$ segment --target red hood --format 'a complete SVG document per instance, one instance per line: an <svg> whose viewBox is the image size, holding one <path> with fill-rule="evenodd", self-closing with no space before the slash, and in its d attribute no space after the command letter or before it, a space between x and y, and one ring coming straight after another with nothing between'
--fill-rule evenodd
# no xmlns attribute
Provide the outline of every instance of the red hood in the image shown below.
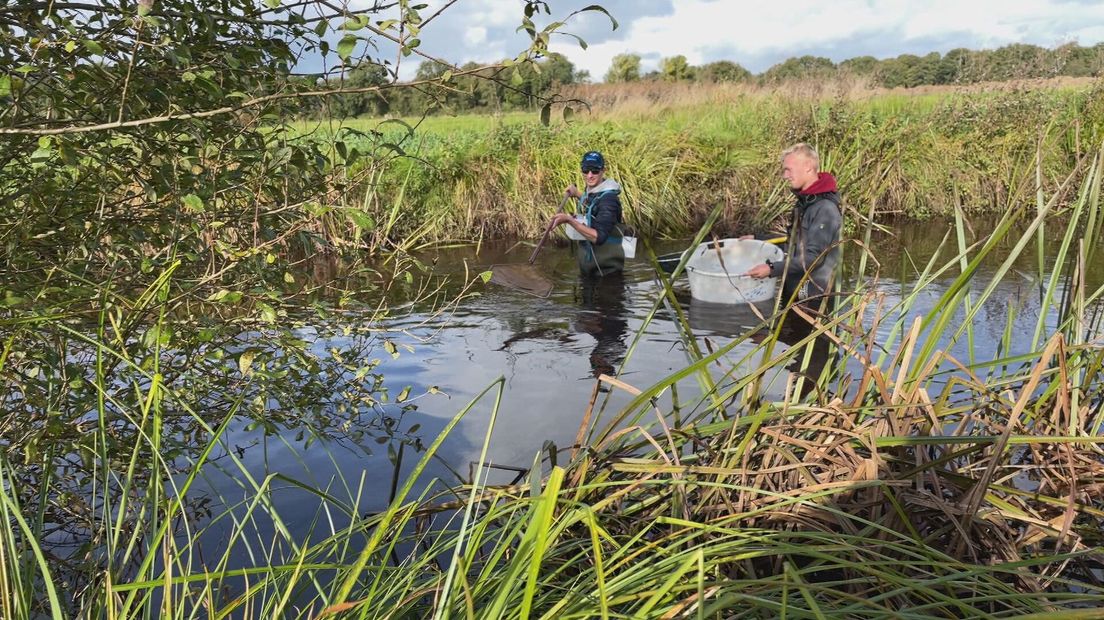
<svg viewBox="0 0 1104 620"><path fill-rule="evenodd" d="M819 172L817 181L806 188L797 192L798 195L813 195L834 192L838 189L836 180L832 174L825 172Z"/></svg>

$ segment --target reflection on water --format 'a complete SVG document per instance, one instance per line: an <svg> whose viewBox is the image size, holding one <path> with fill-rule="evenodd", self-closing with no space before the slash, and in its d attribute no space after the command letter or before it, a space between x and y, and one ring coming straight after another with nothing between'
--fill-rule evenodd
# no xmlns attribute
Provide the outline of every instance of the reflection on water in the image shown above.
<svg viewBox="0 0 1104 620"><path fill-rule="evenodd" d="M584 332L594 338L595 344L589 356L592 375L597 377L603 374L613 376L617 365L623 360L626 348L624 341L628 325L625 309L625 285L623 272L601 277L581 276L577 289L580 309L574 323L576 331Z"/></svg>
<svg viewBox="0 0 1104 620"><path fill-rule="evenodd" d="M490 483L509 483L541 453L571 448L599 374L615 375L641 390L688 365L679 331L668 310L661 307L645 328L661 290L649 265L641 258L629 262L623 275L601 279L581 279L571 254L547 247L536 267L556 285L547 300L506 288L486 285L446 313L432 315L416 304L386 322L387 336L397 347L397 357L376 352L379 390L395 394L408 385L416 395L430 392L396 417L393 403L381 409L390 436L406 439L407 449L400 460L388 444L374 445L371 455L359 450L305 450L292 432L261 433L255 428L233 428L229 441L246 447L244 460L259 473L279 473L325 487L366 473L358 511L378 510L386 504L392 488L393 461L405 477L418 457L411 435L434 439L451 417L501 376L504 380L501 404L486 460L504 467L491 473ZM959 272L952 268L936 275L919 291L912 290L941 239L929 233L929 225L912 226L901 235L875 240L872 259L865 274L857 274L857 253L845 250L844 289L861 280L869 290L884 294L883 305L868 312L884 314L873 337L881 344L936 306ZM939 345L960 361L987 360L1028 350L1042 306L1038 291L1046 279L1026 257L1017 262L970 324L972 337ZM808 322L791 313L779 323L765 323L771 304L730 306L692 301L685 279L676 283L676 296L686 311L695 337L711 351L755 329L779 328L781 342L791 346L810 335ZM476 403L429 464L423 478L445 486L467 477L489 430L494 394ZM464 281L493 264L515 263L529 252L524 246L511 254L498 247L446 249L421 258L449 279L442 296L458 293ZM781 399L791 372L805 377L802 390L826 389L819 377L839 359L835 345L825 337L813 339L807 350L766 379L765 397ZM354 350L359 343L336 327L357 322L356 312L347 312L327 318L328 326L310 346L317 350ZM754 365L756 360L746 359L765 330L741 343L709 369L731 381L743 377L742 364ZM290 501L285 518L304 524L313 520L313 503ZM243 491L232 480L210 475L212 488L227 499L241 499ZM975 297L988 286L996 265L983 266L967 290ZM621 390L608 391L608 412L617 412L632 399ZM890 311L905 296L913 296L912 308L906 316ZM683 396L699 389L689 378L677 386ZM1089 282L1100 282L1100 267L1094 265ZM961 309L951 324L956 327L966 322ZM393 293L393 308L404 303L400 294ZM679 243L657 248L660 252L679 249ZM942 262L950 263L952 256L945 247Z"/></svg>

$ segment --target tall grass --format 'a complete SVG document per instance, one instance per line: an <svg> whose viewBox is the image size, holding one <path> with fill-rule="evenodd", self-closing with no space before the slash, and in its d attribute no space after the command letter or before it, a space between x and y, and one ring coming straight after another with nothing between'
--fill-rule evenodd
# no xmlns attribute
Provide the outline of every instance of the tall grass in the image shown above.
<svg viewBox="0 0 1104 620"><path fill-rule="evenodd" d="M1056 325L1044 325L1031 352L987 360L955 360L944 344L970 335L965 328L1035 239L1035 230L1062 208L1064 188L1046 190L1026 231L1010 224L1021 216L1012 208L984 240L968 245L965 218L959 216L943 252L921 267L915 290L892 307L878 290L876 268L845 292L834 315L783 307L810 325L807 338L785 346L772 324L705 353L687 343L688 365L653 386L633 386L623 378L600 377L574 446L534 460L527 482L489 486L482 464L467 485L442 491L419 477L453 428L480 400L493 399L489 442L504 383L499 379L457 413L424 452L385 510L367 515L359 510L366 474L350 471L326 487L280 476L255 477L226 441L226 432L251 404L248 387L223 402L218 420L197 413L196 396L167 380L172 368L137 351L140 342L112 337L113 313L103 313L99 331L88 335L55 315L8 319L0 371L9 383L30 370L19 349L30 332L55 333L91 351L91 384L99 403L78 445L92 477L64 485L54 459L66 444L39 445L40 455L0 454L0 511L11 525L0 538L0 607L6 617L211 618L242 617L606 617L1092 617L1104 602L1102 540L1104 461L1100 459L1104 357L1099 290L1085 288L1086 235L1099 227L1102 152L1066 177L1078 180L1059 255L1043 290L1045 303L1058 309ZM197 482L215 459L242 484L243 497L200 510ZM307 492L319 505L308 535L297 535L280 509L279 494ZM84 527L89 544L65 557L55 543L59 505ZM918 313L918 295L940 273L959 273L933 310ZM762 377L795 360L783 399L773 400L762 388ZM194 451L168 454L167 430L173 423L198 437ZM818 339L828 339L840 355L814 369L810 352ZM228 530L214 557L203 555L205 535L224 522ZM172 284L168 273L132 304L154 304ZM630 404L613 411L598 384L631 394ZM985 256L1010 247L997 270L978 283ZM19 480L39 466L41 494L28 498ZM675 387L690 376L701 376L697 394ZM679 317L678 301L666 283L664 299ZM237 361L243 375L261 358Z"/></svg>
<svg viewBox="0 0 1104 620"><path fill-rule="evenodd" d="M737 87L702 88L686 85L636 85L586 89L574 94L594 101L591 112L579 111L570 123L558 121L546 128L513 115L501 118L475 116L425 120L424 128L407 137L393 134L413 160L400 160L368 180L351 168L351 192L342 199L361 206L378 223L394 208L402 209L405 221L380 234L398 244L418 231L418 243L536 235L568 183L577 183L578 156L589 148L603 150L609 162L609 176L622 182L627 219L644 235L687 238L717 205L723 205L719 231L762 229L787 207L788 197L779 191L777 153L795 141L813 142L823 156L824 167L838 176L848 210L881 218L894 215L951 217L956 207L997 213L1035 203L1035 161L1041 188L1053 193L1071 167L1104 138L1104 91L1089 82L1057 87L1033 85L1001 91L939 89L912 93L875 91L839 82L778 90ZM1057 197L1059 207L1069 208L1074 197L1068 194ZM417 198L398 206L392 198L399 193ZM361 130L372 128L372 121L361 118L352 124Z"/></svg>

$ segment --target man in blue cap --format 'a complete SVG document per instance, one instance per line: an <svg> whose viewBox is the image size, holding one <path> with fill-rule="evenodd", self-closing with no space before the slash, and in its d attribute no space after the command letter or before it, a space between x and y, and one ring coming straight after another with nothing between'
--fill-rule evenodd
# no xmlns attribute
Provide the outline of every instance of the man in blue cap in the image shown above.
<svg viewBox="0 0 1104 620"><path fill-rule="evenodd" d="M575 251L580 270L585 275L605 275L622 272L625 256L622 246L622 209L620 199L621 186L614 180L605 178L606 162L599 151L589 151L582 156L581 169L585 182L585 190L581 193L573 183L565 189L565 195L577 199L577 214L559 213L552 218L552 226L569 225L583 240L578 242Z"/></svg>

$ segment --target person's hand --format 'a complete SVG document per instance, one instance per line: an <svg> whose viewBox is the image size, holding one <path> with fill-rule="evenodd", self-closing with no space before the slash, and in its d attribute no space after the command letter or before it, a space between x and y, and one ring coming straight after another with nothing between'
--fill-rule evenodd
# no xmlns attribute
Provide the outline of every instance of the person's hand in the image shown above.
<svg viewBox="0 0 1104 620"><path fill-rule="evenodd" d="M573 183L566 188L565 193L567 197L577 198L581 196L577 188Z"/></svg>
<svg viewBox="0 0 1104 620"><path fill-rule="evenodd" d="M554 227L562 224L566 224L574 220L573 216L567 213L556 213L552 218L550 222L550 226Z"/></svg>
<svg viewBox="0 0 1104 620"><path fill-rule="evenodd" d="M754 235L750 234L746 235L744 235L737 238L737 239L741 240L745 240L754 239Z"/></svg>
<svg viewBox="0 0 1104 620"><path fill-rule="evenodd" d="M770 266L764 263L761 263L751 268L746 274L748 276L754 278L764 278L769 276L771 270Z"/></svg>

